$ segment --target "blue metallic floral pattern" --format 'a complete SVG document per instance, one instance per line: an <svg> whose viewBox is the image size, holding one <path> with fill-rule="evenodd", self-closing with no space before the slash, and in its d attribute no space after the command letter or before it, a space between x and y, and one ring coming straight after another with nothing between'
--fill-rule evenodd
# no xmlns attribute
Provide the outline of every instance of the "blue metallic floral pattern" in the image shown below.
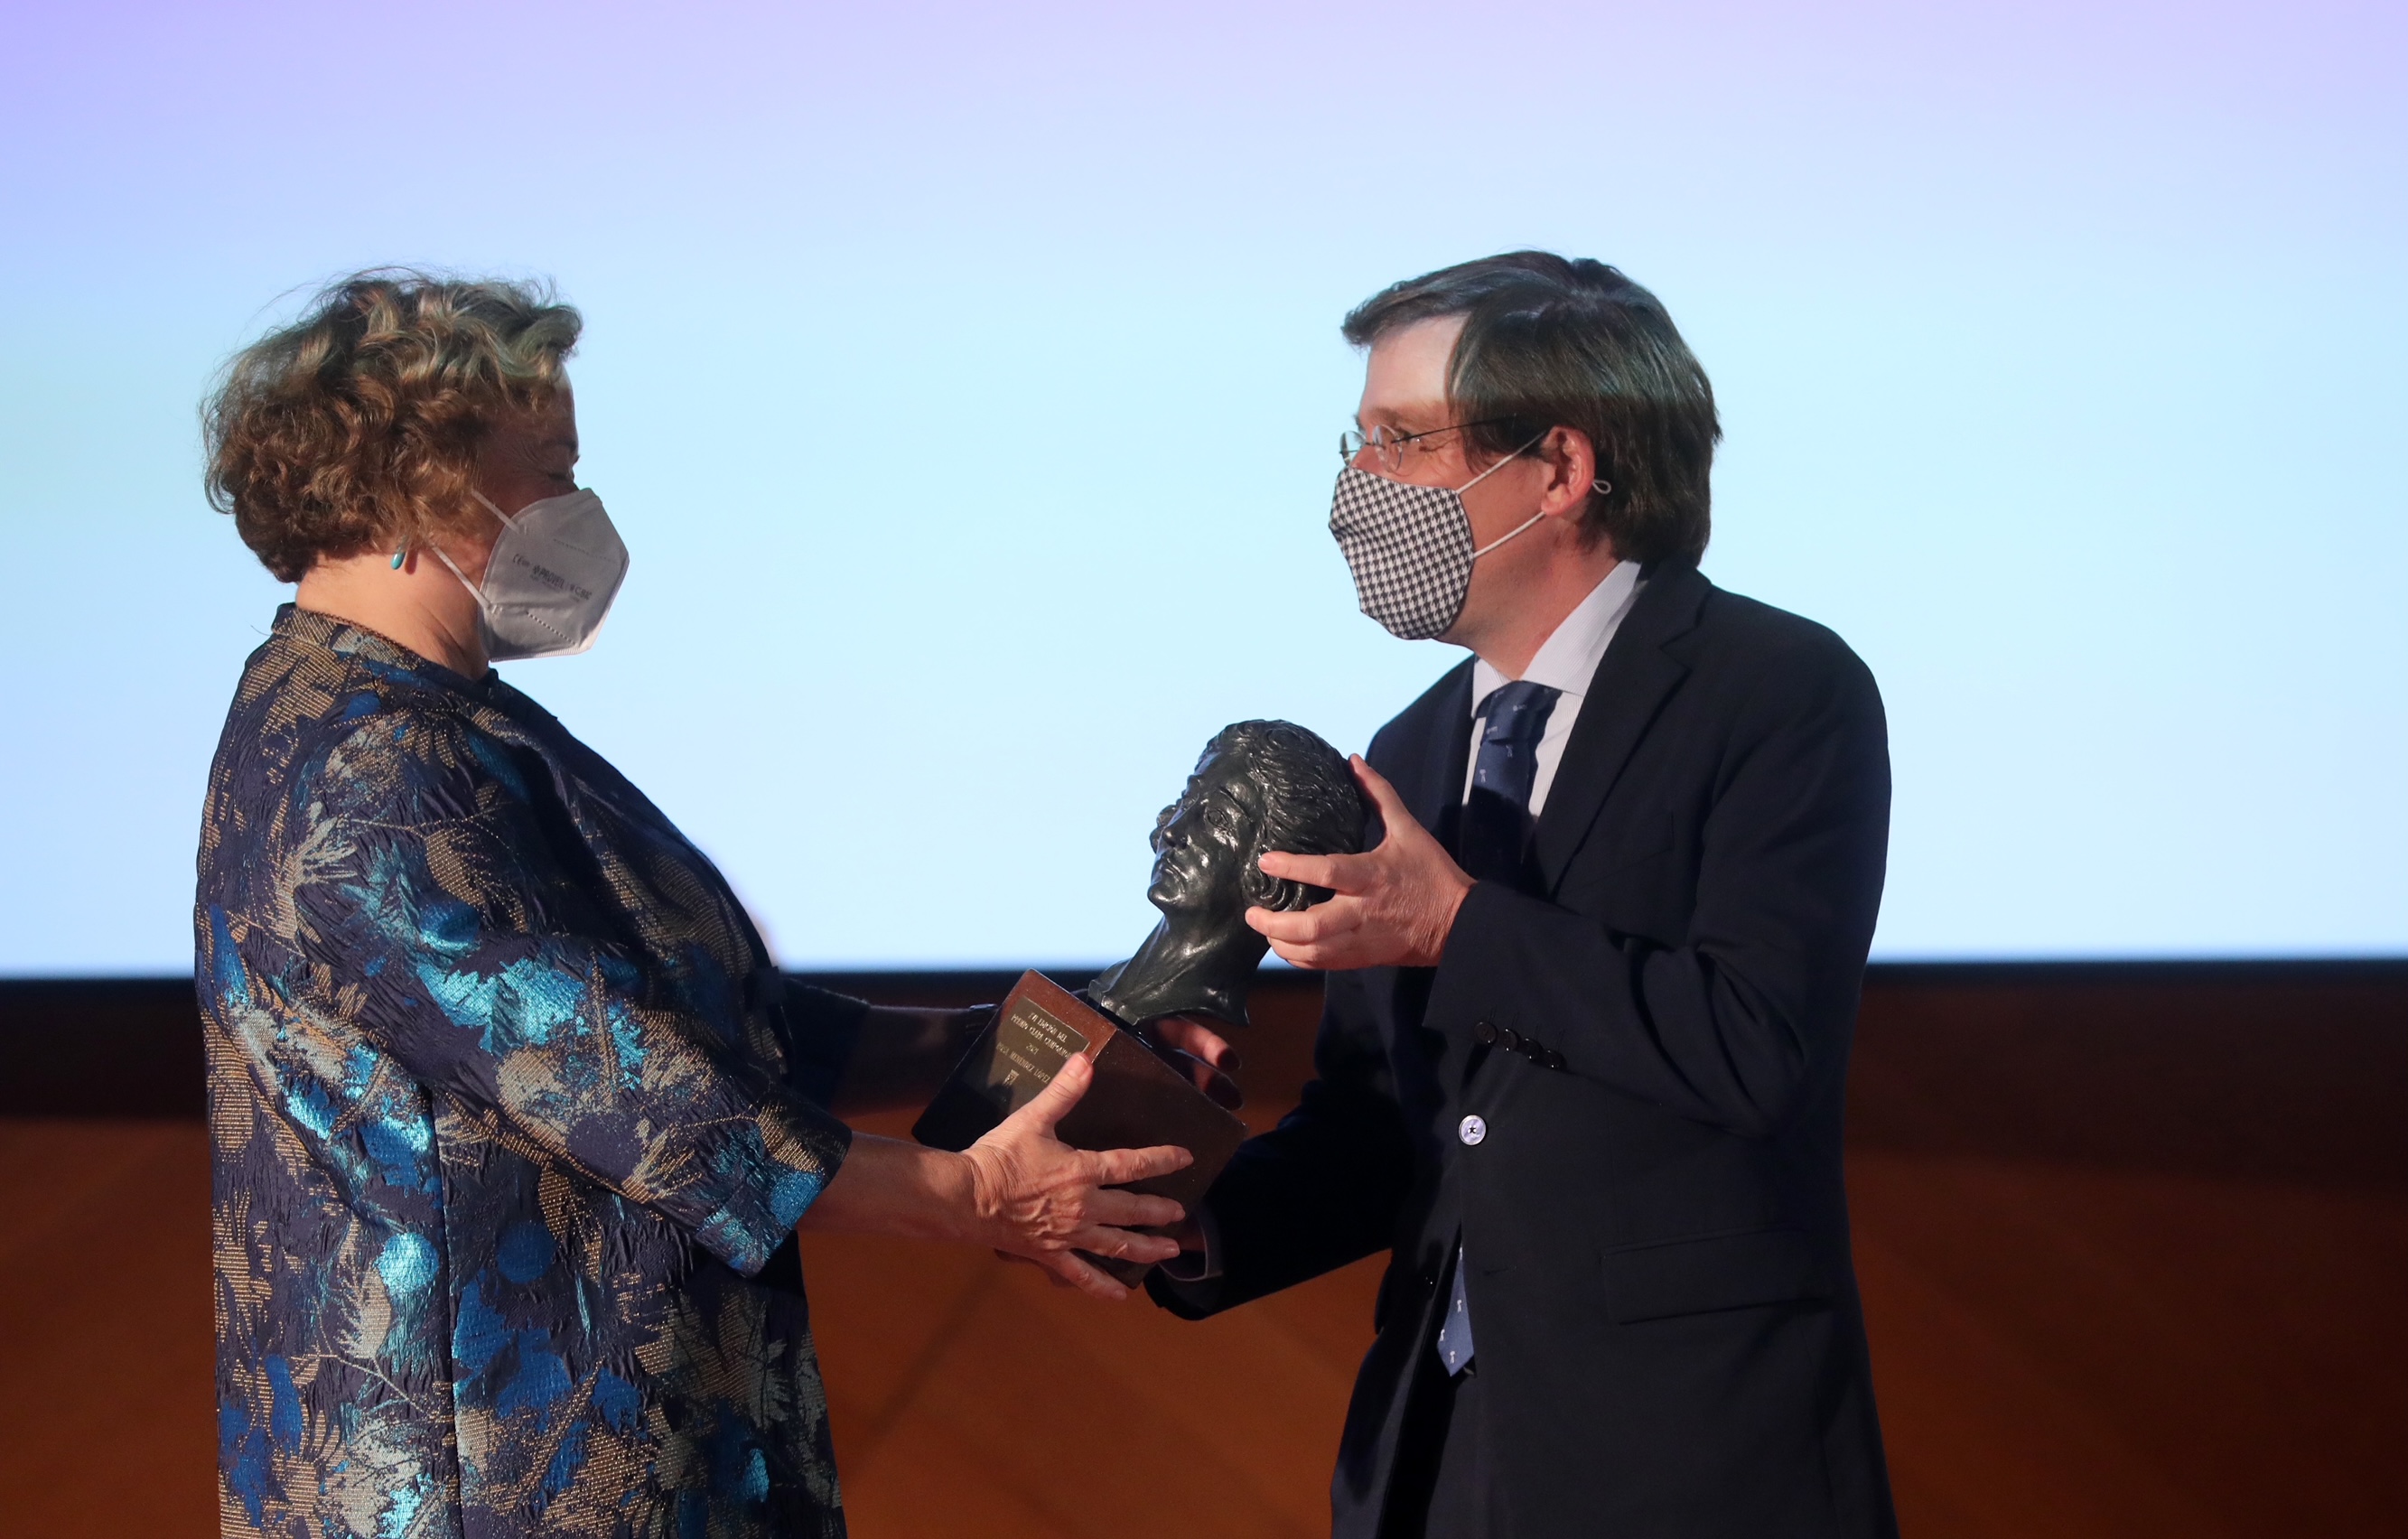
<svg viewBox="0 0 2408 1539"><path fill-rule="evenodd" d="M825 1406L790 1231L844 1158L849 1133L823 1108L865 1007L787 985L723 878L638 791L498 676L470 682L365 630L288 605L246 669L211 771L199 855L196 968L210 1079L222 1520L225 1532L308 1539L517 1535L841 1535Z"/></svg>

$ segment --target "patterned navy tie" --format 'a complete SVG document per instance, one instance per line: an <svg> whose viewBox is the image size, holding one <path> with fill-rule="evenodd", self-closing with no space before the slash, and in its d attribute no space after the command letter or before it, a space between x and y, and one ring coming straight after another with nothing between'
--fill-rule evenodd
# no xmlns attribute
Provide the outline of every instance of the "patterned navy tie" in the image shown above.
<svg viewBox="0 0 2408 1539"><path fill-rule="evenodd" d="M1458 841L1459 864L1472 878L1513 881L1523 874L1532 823L1529 805L1537 770L1537 752L1559 690L1518 680L1500 686L1483 700L1474 714L1484 721ZM1469 1313L1465 1257L1459 1248L1454 1271L1452 1296L1435 1345L1449 1374L1460 1374L1474 1359L1473 1332Z"/></svg>
<svg viewBox="0 0 2408 1539"><path fill-rule="evenodd" d="M1484 725L1457 842L1460 866L1474 879L1513 880L1522 874L1532 822L1529 804L1536 775L1538 749L1560 691L1545 685L1518 680L1502 685L1485 697L1474 712Z"/></svg>

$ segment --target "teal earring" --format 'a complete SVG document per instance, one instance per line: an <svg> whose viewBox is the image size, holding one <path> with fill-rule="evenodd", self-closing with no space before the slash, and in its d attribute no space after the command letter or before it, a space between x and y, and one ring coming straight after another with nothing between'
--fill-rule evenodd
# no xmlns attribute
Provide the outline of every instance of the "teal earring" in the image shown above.
<svg viewBox="0 0 2408 1539"><path fill-rule="evenodd" d="M403 566L407 552L407 545L396 550L392 558L391 568L398 571Z"/></svg>

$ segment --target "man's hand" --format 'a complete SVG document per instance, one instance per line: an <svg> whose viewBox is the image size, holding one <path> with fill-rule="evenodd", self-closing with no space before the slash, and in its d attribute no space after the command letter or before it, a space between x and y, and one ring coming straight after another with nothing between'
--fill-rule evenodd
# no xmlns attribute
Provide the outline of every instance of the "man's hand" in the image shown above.
<svg viewBox="0 0 2408 1539"><path fill-rule="evenodd" d="M1282 958L1298 967L1332 971L1379 966L1435 966L1471 880L1409 811L1389 784L1357 755L1350 760L1358 782L1374 803L1385 828L1382 843L1359 855L1315 856L1273 852L1259 856L1265 874L1331 889L1337 896L1298 913L1251 907L1244 917Z"/></svg>
<svg viewBox="0 0 2408 1539"><path fill-rule="evenodd" d="M1151 1043L1168 1052L1197 1088L1226 1109L1234 1111L1242 1106L1242 1095L1232 1074L1243 1065L1240 1056L1211 1021L1194 1014L1176 1014L1147 1021L1135 1029Z"/></svg>

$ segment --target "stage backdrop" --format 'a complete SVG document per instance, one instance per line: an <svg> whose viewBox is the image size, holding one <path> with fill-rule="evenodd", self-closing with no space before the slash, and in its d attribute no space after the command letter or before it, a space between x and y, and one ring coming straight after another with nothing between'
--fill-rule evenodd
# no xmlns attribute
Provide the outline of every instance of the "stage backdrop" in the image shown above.
<svg viewBox="0 0 2408 1539"><path fill-rule="evenodd" d="M592 323L576 370L587 468L636 552L620 611L590 657L506 669L641 784L731 874L791 966L1000 963L1122 955L1144 928L1145 830L1211 731L1240 716L1289 715L1351 749L1455 658L1441 646L1393 642L1360 616L1323 519L1360 373L1336 323L1388 280L1526 243L1612 260L1661 294L1713 375L1726 413L1711 576L1832 625L1870 660L1889 700L1899 792L1884 956L2377 953L2408 951L2408 823L2397 770L2408 750L2408 537L2399 445L2408 409L2408 104L2398 8L2315 0L2221 3L1235 5L175 5L28 0L0 22L0 972L169 971L187 964L192 851L206 764L236 672L283 597L200 497L195 406L220 361L341 271L382 262L552 278Z"/></svg>

